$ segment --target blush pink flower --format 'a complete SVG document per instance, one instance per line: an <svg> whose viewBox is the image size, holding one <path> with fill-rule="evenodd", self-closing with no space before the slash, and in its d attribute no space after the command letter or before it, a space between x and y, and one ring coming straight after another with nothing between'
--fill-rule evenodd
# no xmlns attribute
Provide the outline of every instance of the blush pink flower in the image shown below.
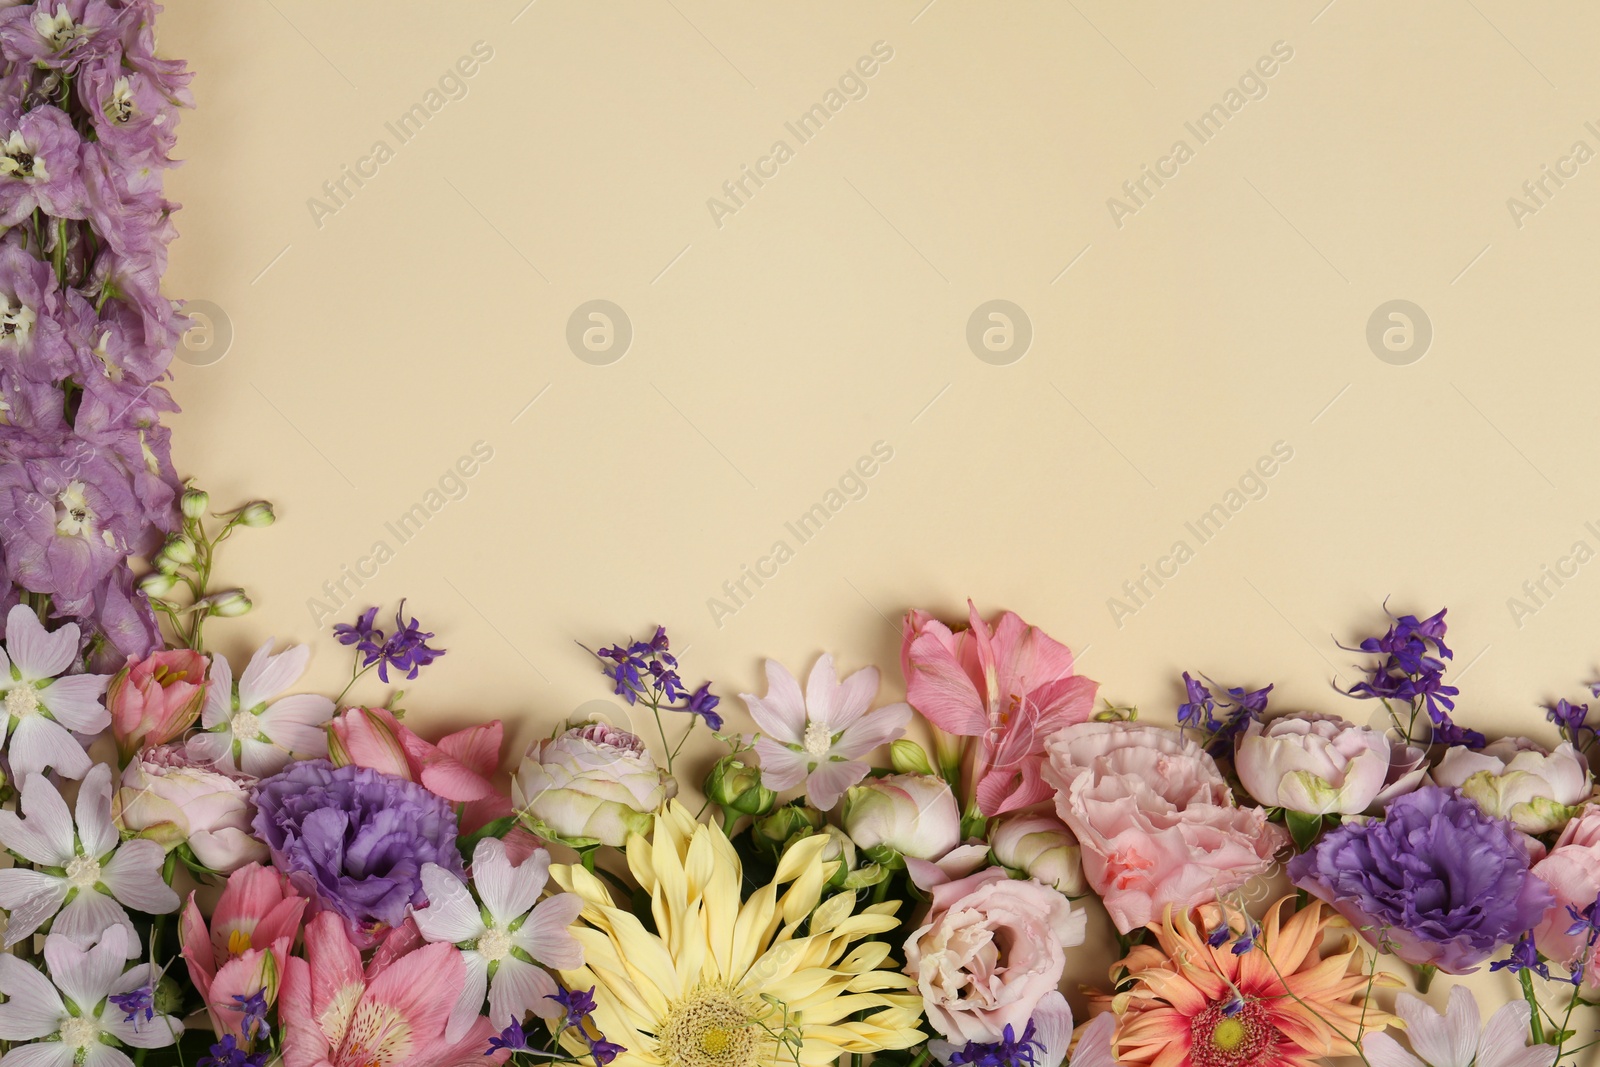
<svg viewBox="0 0 1600 1067"><path fill-rule="evenodd" d="M1600 987L1600 960L1585 959L1587 931L1582 929L1572 932L1575 923L1569 907L1581 913L1600 898L1600 807L1585 806L1578 817L1569 822L1549 853L1532 867L1532 873L1549 885L1556 899L1533 932L1535 944L1544 955L1571 969L1582 963L1585 969L1584 980L1592 990Z"/></svg>
<svg viewBox="0 0 1600 1067"><path fill-rule="evenodd" d="M182 952L190 977L205 1003L215 1032L244 1040L243 1017L234 998L264 992L268 1004L275 1002L290 951L298 934L307 899L295 893L285 877L272 868L253 863L232 873L208 925L191 893L179 923Z"/></svg>
<svg viewBox="0 0 1600 1067"><path fill-rule="evenodd" d="M1049 759L1042 776L1057 790L1056 811L1079 841L1086 882L1100 895L1115 925L1123 934L1160 919L1169 904L1180 913L1212 900L1267 872L1276 853L1289 842L1285 830L1268 822L1262 808L1237 806L1226 781L1211 758L1195 742L1172 730L1123 722L1090 722L1067 727L1047 741Z"/></svg>
<svg viewBox="0 0 1600 1067"><path fill-rule="evenodd" d="M992 627L983 620L969 600L969 629L955 632L923 611L913 611L906 616L901 654L909 703L945 735L981 738L973 779L980 812L989 817L1030 806L1050 798L1051 788L1041 777L1045 740L1060 729L1089 719L1099 683L1074 673L1072 651L1009 611L1003 613Z"/></svg>
<svg viewBox="0 0 1600 1067"><path fill-rule="evenodd" d="M356 765L419 783L436 795L455 804L467 805L461 819L461 829L468 833L494 820L513 814L510 799L496 790L491 779L498 770L504 730L500 720L459 730L430 744L397 720L387 709L351 707L344 710L328 724L329 759L335 766Z"/></svg>
<svg viewBox="0 0 1600 1067"><path fill-rule="evenodd" d="M461 953L449 943L430 943L403 954L381 950L364 972L359 951L347 938L343 922L333 912L324 912L307 924L305 958L291 958L284 978L280 1009L284 1030L283 1067L369 1067L380 1062L385 1067L460 1067L467 1064L503 1063L509 1053L484 1054L494 1030L486 1017L480 1017L459 1042L446 1042L443 1029L466 979Z"/></svg>
<svg viewBox="0 0 1600 1067"><path fill-rule="evenodd" d="M142 659L130 656L125 667L111 681L105 702L111 716L111 728L124 762L142 748L167 744L184 733L198 717L205 697L207 658L188 648L158 651Z"/></svg>
<svg viewBox="0 0 1600 1067"><path fill-rule="evenodd" d="M862 758L874 749L902 737L911 716L911 707L899 702L868 712L880 686L877 668L866 667L840 682L830 654L819 657L808 678L803 696L795 678L775 659L765 662L769 689L764 697L741 694L762 733L755 745L761 760L762 783L777 792L805 783L807 799L819 810L830 811L849 788L861 781L871 768Z"/></svg>
<svg viewBox="0 0 1600 1067"><path fill-rule="evenodd" d="M1006 1030L1021 1034L1043 998L1056 991L1065 969L1065 949L1084 943L1087 915L1056 890L1030 880L1013 880L1003 869L993 868L934 887L926 922L905 942L906 973L916 979L929 1025L953 1043L1002 1041Z"/></svg>

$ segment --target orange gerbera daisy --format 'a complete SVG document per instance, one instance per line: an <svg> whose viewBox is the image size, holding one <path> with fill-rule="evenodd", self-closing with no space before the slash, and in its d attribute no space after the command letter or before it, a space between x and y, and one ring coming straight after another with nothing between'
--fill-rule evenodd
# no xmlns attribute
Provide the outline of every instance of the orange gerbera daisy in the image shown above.
<svg viewBox="0 0 1600 1067"><path fill-rule="evenodd" d="M1356 1055L1361 1033L1384 1028L1395 1020L1367 1001L1372 986L1399 986L1398 980L1382 973L1371 979L1363 968L1359 939L1347 922L1315 899L1283 920L1293 898L1282 898L1269 908L1258 926L1240 913L1232 916L1235 927L1248 924L1248 930L1223 932L1209 938L1204 930L1216 930L1224 923L1224 909L1214 904L1175 917L1169 908L1165 922L1149 925L1159 945L1138 945L1113 970L1113 979L1123 972L1120 992L1096 999L1119 1016L1111 1050L1121 1067L1308 1067L1326 1057ZM1328 931L1338 929L1345 935L1332 939Z"/></svg>

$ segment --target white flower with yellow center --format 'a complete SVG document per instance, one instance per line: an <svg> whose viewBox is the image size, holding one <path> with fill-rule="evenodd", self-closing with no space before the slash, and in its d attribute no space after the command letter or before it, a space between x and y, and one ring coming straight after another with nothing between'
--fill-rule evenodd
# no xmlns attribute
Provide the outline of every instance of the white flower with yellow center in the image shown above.
<svg viewBox="0 0 1600 1067"><path fill-rule="evenodd" d="M557 972L567 989L595 989L592 1028L623 1048L612 1067L822 1067L845 1055L913 1047L921 1041L921 1001L910 978L894 970L887 943L862 939L894 929L898 901L874 904L855 915L855 893L847 891L822 899L832 865L821 858L830 840L825 834L804 838L785 851L773 881L741 900L742 869L739 857L719 828L697 823L685 807L674 800L656 819L652 842L633 834L625 847L630 871L650 900L656 931L652 934L629 908L615 905L604 882L579 866L553 866L552 879L586 901L573 932L584 949L584 966ZM562 1038L574 1054L588 1051L570 1030Z"/></svg>
<svg viewBox="0 0 1600 1067"><path fill-rule="evenodd" d="M0 906L9 913L4 945L8 949L54 917L51 931L84 942L98 937L114 925L128 930L127 946L135 956L142 947L123 905L150 915L176 912L181 900L162 878L165 850L153 840L137 839L121 843L111 812L111 766L97 763L84 779L76 799L76 820L53 783L44 775L31 775L23 784L20 803L23 818L11 811L0 811L0 845L22 856L40 868L13 867L0 871Z"/></svg>
<svg viewBox="0 0 1600 1067"><path fill-rule="evenodd" d="M478 1020L487 990L490 1020L497 1032L513 1022L520 1023L529 1010L545 1018L558 1018L564 1010L550 997L558 991L554 982L540 966L576 967L582 964L582 951L568 929L584 903L573 894L561 893L540 901L549 877L550 855L541 848L519 865L513 867L502 840L486 837L475 846L470 877L477 896L455 875L433 862L423 865L422 884L430 905L411 912L420 932L427 941L456 943L466 966L466 980L446 1028L446 1041L459 1041Z"/></svg>
<svg viewBox="0 0 1600 1067"><path fill-rule="evenodd" d="M36 1067L132 1067L133 1062L117 1045L146 1049L173 1046L184 1031L184 1023L168 1015L126 1012L114 997L148 987L153 977L148 963L124 971L130 941L134 957L140 953L138 939L115 925L96 939L78 941L58 933L47 937L43 950L49 978L20 957L0 954L0 990L7 1002L0 1006L0 1039L16 1043L5 1060Z"/></svg>
<svg viewBox="0 0 1600 1067"><path fill-rule="evenodd" d="M4 651L0 651L0 699L4 699L0 720L0 742L10 738L7 748L13 780L19 782L49 767L65 778L81 779L92 763L73 733L89 736L105 730L111 718L101 702L110 676L86 674L64 674L78 661L80 628L72 622L48 632L33 611L20 603L12 608L6 618Z"/></svg>
<svg viewBox="0 0 1600 1067"><path fill-rule="evenodd" d="M309 646L296 646L273 655L273 642L269 639L252 657L235 686L229 661L218 653L211 658L210 680L201 716L202 732L191 736L185 744L189 760L230 773L240 772L257 777L265 777L281 771L292 759L322 758L328 754L325 724L335 710L332 700L317 694L278 695L297 682L306 669L310 653Z"/></svg>

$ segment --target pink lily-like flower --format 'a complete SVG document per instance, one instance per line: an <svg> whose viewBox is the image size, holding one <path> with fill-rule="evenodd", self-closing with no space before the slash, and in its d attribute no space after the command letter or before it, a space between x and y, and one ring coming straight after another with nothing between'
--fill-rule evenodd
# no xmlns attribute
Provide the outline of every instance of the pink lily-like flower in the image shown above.
<svg viewBox="0 0 1600 1067"><path fill-rule="evenodd" d="M866 667L840 682L830 654L820 656L808 677L804 696L794 677L776 660L765 661L768 687L765 697L741 694L762 733L755 746L761 760L763 786L779 791L805 783L808 801L821 811L831 810L849 788L862 780L871 768L861 758L874 749L902 737L911 716L911 708L904 703L888 704L867 714L880 685L877 668Z"/></svg>
<svg viewBox="0 0 1600 1067"><path fill-rule="evenodd" d="M460 829L467 834L496 819L513 814L511 800L496 790L491 779L499 768L504 729L500 720L455 731L434 744L421 738L399 721L387 709L350 707L328 723L329 760L337 766L353 764L417 782L436 795L455 804L465 805L460 818Z"/></svg>
<svg viewBox="0 0 1600 1067"><path fill-rule="evenodd" d="M307 923L305 958L290 958L282 989L279 1012L284 1026L283 1067L466 1067L470 1065L503 1063L508 1052L484 1055L494 1031L487 1018L479 1017L459 1042L444 1039L445 1025L465 983L465 967L459 950L447 943L428 944L397 956L381 950L364 973L359 950L349 941L341 917L326 911Z"/></svg>
<svg viewBox="0 0 1600 1067"><path fill-rule="evenodd" d="M205 731L189 738L186 748L190 760L228 772L263 777L279 772L293 759L321 758L327 754L327 741L323 726L334 712L333 702L323 695L305 694L278 697L303 675L311 652L307 646L292 647L274 656L270 639L252 657L235 687L230 662L220 654L212 656L210 678L200 722Z"/></svg>
<svg viewBox="0 0 1600 1067"><path fill-rule="evenodd" d="M10 735L7 749L14 781L23 783L31 774L50 768L66 778L81 779L91 767L91 760L73 734L94 735L105 729L111 717L100 701L110 676L82 674L61 676L78 657L80 630L74 622L48 632L33 611L21 604L12 607L6 618L5 650L0 652L0 694L4 699L4 712L0 716L0 742Z"/></svg>
<svg viewBox="0 0 1600 1067"><path fill-rule="evenodd" d="M1089 720L1099 683L1074 673L1072 651L1008 610L990 628L969 600L969 629L955 632L925 612L911 611L905 619L902 658L909 703L945 735L981 738L972 780L980 812L987 817L1023 808L1047 799L1053 790L1041 777L1045 739L1062 728Z"/></svg>
<svg viewBox="0 0 1600 1067"><path fill-rule="evenodd" d="M139 954L138 939L115 924L104 931L90 947L61 934L47 936L44 949L48 978L32 965L11 954L0 955L0 990L7 1002L0 1006L0 1040L36 1043L14 1046L4 1059L21 1067L133 1067L133 1062L124 1052L106 1043L106 1039L139 1049L174 1046L185 1030L182 1021L165 1014L126 1011L118 1002L120 995L150 987L154 977L147 962L125 971L126 959Z"/></svg>
<svg viewBox="0 0 1600 1067"><path fill-rule="evenodd" d="M213 913L209 928L191 892L181 918L180 941L190 977L205 1003L216 1034L231 1033L237 1041L245 1041L244 1018L234 997L264 992L269 1006L276 1000L290 951L297 935L307 900L296 894L285 877L274 869L253 863L232 873Z"/></svg>

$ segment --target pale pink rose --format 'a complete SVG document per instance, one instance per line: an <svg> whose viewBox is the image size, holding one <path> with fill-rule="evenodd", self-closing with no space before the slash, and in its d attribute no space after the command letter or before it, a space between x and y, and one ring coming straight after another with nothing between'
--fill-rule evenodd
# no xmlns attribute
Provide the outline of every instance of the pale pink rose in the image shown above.
<svg viewBox="0 0 1600 1067"><path fill-rule="evenodd" d="M1579 809L1579 815L1569 822L1549 854L1533 866L1532 873L1548 884L1555 895L1555 901L1534 931L1535 945L1549 958L1569 967L1578 961L1585 947L1585 933L1567 933L1575 923L1567 907L1576 908L1580 913L1595 903L1600 896L1600 807L1589 805ZM1587 963L1586 983L1592 988L1600 988L1600 960L1590 959Z"/></svg>
<svg viewBox="0 0 1600 1067"><path fill-rule="evenodd" d="M166 744L183 734L198 718L206 693L207 658L190 649L157 651L141 660L130 656L126 664L110 683L106 696L106 708L110 712L112 732L123 761L143 747Z"/></svg>
<svg viewBox="0 0 1600 1067"><path fill-rule="evenodd" d="M268 861L268 847L256 837L251 825L255 812L244 781L188 762L180 745L167 745L146 750L125 769L115 803L116 822L121 829L158 842L169 851L186 844L201 865L225 874L253 862Z"/></svg>
<svg viewBox="0 0 1600 1067"><path fill-rule="evenodd" d="M856 844L877 862L894 862L896 858L937 861L961 841L961 817L954 796L947 783L936 775L903 774L872 778L847 790L841 812L843 827Z"/></svg>
<svg viewBox="0 0 1600 1067"><path fill-rule="evenodd" d="M1013 880L1000 868L993 868L935 887L925 923L905 942L906 972L917 981L929 1024L952 1043L1000 1041L1008 1025L1020 1036L1043 998L1056 990L1065 969L1065 949L1084 943L1087 915L1056 890L1030 880Z"/></svg>
<svg viewBox="0 0 1600 1067"><path fill-rule="evenodd" d="M1057 789L1056 811L1079 840L1086 881L1101 897L1118 931L1125 933L1160 919L1167 905L1183 910L1212 901L1270 870L1274 855L1289 842L1287 832L1268 821L1262 808L1237 806L1222 773L1198 744L1173 730L1124 722L1090 722L1067 727L1049 738L1044 778Z"/></svg>
<svg viewBox="0 0 1600 1067"><path fill-rule="evenodd" d="M1365 811L1384 789L1392 758L1392 743L1379 730L1355 725L1339 717L1322 715L1292 715L1275 719L1267 725L1253 721L1238 741L1234 764L1245 789L1262 805L1313 815L1354 815Z"/></svg>
<svg viewBox="0 0 1600 1067"><path fill-rule="evenodd" d="M1069 896L1082 896L1087 890L1082 871L1081 851L1070 830L1053 813L1042 811L1014 813L997 820L989 829L989 843L997 863L1024 874Z"/></svg>
<svg viewBox="0 0 1600 1067"><path fill-rule="evenodd" d="M537 740L530 746L512 782L512 800L523 825L539 837L581 847L595 842L614 847L623 846L631 834L649 835L656 811L677 793L677 781L658 766L641 739L629 732L596 721L574 725L550 738Z"/></svg>
<svg viewBox="0 0 1600 1067"><path fill-rule="evenodd" d="M1562 828L1591 793L1591 781L1586 760L1570 742L1563 742L1550 752L1529 739L1508 737L1492 742L1477 752L1460 746L1449 748L1432 774L1436 784L1459 789L1489 815L1512 820L1525 834L1538 835Z"/></svg>

